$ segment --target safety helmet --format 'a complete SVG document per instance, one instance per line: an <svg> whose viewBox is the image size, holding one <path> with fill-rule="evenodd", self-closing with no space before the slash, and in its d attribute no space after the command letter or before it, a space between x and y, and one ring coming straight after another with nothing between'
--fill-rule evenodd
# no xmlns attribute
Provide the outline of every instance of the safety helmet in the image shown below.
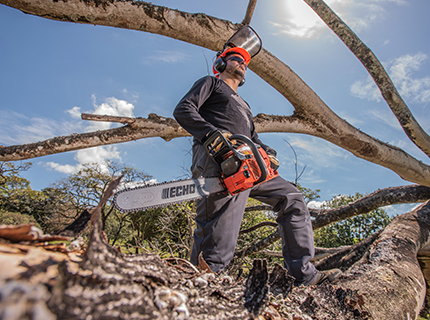
<svg viewBox="0 0 430 320"><path fill-rule="evenodd" d="M225 57L230 54L236 53L242 56L248 65L252 58L261 50L262 44L261 40L257 33L249 26L245 26L240 29L226 42L222 51L218 52L215 60L213 66L213 72L216 77L225 70L226 66L226 62Z"/></svg>

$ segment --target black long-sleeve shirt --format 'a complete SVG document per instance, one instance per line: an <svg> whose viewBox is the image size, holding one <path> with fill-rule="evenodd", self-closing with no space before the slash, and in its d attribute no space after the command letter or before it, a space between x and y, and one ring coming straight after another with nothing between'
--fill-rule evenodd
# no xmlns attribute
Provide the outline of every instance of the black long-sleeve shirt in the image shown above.
<svg viewBox="0 0 430 320"><path fill-rule="evenodd" d="M258 135L255 131L252 112L248 104L223 81L217 78L211 76L207 76L196 81L190 90L180 101L174 111L174 117L181 126L194 137L194 143L201 143L209 132L216 130L223 132L227 131L233 134L241 134L250 138L253 142L262 146L268 154L276 155L276 151L264 144L259 140Z"/></svg>

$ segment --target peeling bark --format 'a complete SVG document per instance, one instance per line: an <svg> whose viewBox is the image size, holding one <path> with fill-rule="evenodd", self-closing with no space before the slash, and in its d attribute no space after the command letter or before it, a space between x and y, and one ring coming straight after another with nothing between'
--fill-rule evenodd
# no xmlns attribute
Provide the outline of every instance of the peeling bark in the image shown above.
<svg viewBox="0 0 430 320"><path fill-rule="evenodd" d="M81 261L53 259L51 255L41 255L36 264L25 257L22 265L28 270L20 275L15 273L6 278L0 275L0 305L7 303L8 311L17 308L31 320L42 316L46 319L81 319L91 315L93 319L214 319L305 319L376 319L416 319L424 299L426 286L416 255L430 244L430 201L415 210L398 217L380 234L375 236L362 258L344 271L342 276L334 282L308 287L293 288L293 278L278 264L269 272L265 260L256 260L248 278L235 282L224 274L218 275L204 273L169 263L152 254L124 255L103 241L99 220L93 221L94 227L88 247ZM0 253L0 259L4 259L7 254L4 247ZM25 278L32 279L31 284L25 284ZM52 272L53 268L58 268L59 275ZM15 294L6 294L13 289Z"/></svg>
<svg viewBox="0 0 430 320"><path fill-rule="evenodd" d="M430 201L411 212L395 218L386 229L363 244L350 248L349 256L354 252L359 254L352 260L344 256L348 263L356 262L349 269L346 265L343 275L332 283L324 283L314 286L293 288L293 279L282 266L276 265L270 273L265 260L256 260L247 280L232 281L226 274L203 273L180 265L173 265L152 254L126 255L113 248L104 241L101 230L100 209L120 180L113 181L92 214L93 231L86 251L81 261L53 259L51 255L41 255L37 262L29 263L29 258L21 258L26 271L20 274L11 273L6 277L0 273L0 305L9 310L19 310L21 315L33 319L84 319L90 316L94 319L188 319L276 319L365 319L416 319L425 298L426 284L417 258L417 254L425 255L430 245ZM0 257L4 262L5 256L15 251L3 248ZM25 278L31 279L31 283L25 284Z"/></svg>

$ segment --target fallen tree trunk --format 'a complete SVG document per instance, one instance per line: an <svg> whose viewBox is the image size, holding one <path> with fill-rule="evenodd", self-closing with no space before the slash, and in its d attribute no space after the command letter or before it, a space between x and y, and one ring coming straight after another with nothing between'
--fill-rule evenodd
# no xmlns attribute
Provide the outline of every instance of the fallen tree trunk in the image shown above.
<svg viewBox="0 0 430 320"><path fill-rule="evenodd" d="M360 261L349 267L337 281L316 286L292 288L293 279L277 264L270 273L264 260L256 260L247 280L234 280L226 274L217 275L201 272L182 264L173 265L174 259L163 260L154 254L125 255L105 242L101 231L100 208L110 195L106 193L102 201L92 214L93 231L87 250L80 262L66 260L60 263L50 257L36 265L30 265L18 282L14 279L1 279L0 305L10 310L17 308L31 320L43 316L47 319L81 319L90 317L95 319L305 319L309 317L313 319L416 319L424 300L426 285L417 257L418 253L426 255L430 237L430 201L411 212L398 217L378 236ZM19 295L6 295L12 290L19 291ZM25 278L32 278L32 283L24 284ZM40 272L49 272L49 276L40 277ZM53 273L53 266L58 269L59 274Z"/></svg>
<svg viewBox="0 0 430 320"><path fill-rule="evenodd" d="M104 242L101 236L100 221L94 221L95 225L86 255L77 272L72 272L65 267L60 270L61 279L49 304L52 310L61 318L70 318L77 313L81 316L90 314L103 319L118 317L129 318L133 314L138 315L143 310L146 316L141 315L137 318L163 318L188 312L193 319L210 319L207 314L216 315L217 320L230 318L245 319L259 310L264 310L267 300L262 293L270 291L269 279L265 264L258 263L254 266L259 268L251 278L254 284L247 283L245 292L259 292L259 298L243 295L243 284L222 288L222 281L213 276L213 287L209 284L206 290L200 290L198 296L207 295L200 302L204 302L203 306L194 297L186 282L201 275L187 275L162 262L158 257L148 254L128 256L117 251ZM314 319L326 319L330 317L338 319L415 319L419 313L425 297L426 285L417 257L419 251L428 245L430 236L430 201L413 211L398 217L381 233L361 260L346 271L334 286L330 285L294 289L289 294L284 307L297 316L298 310ZM183 296L176 306L172 307L172 302L165 301L165 309L159 308L161 291ZM245 301L252 301L252 308L247 310ZM88 292L84 300L81 292ZM111 310L108 305L117 305ZM133 299L138 294L140 299ZM108 294L105 288L110 288Z"/></svg>

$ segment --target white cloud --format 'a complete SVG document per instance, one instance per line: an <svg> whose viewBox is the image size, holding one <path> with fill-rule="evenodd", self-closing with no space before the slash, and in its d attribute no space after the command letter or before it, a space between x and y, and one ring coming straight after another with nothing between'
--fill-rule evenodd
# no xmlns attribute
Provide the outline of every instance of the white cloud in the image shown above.
<svg viewBox="0 0 430 320"><path fill-rule="evenodd" d="M316 38L329 29L317 14L302 0L277 0L274 5L277 9L278 17L271 24L278 30L276 34L283 34L295 38L307 39ZM327 5L352 29L357 32L365 28L369 28L372 22L383 17L386 12L382 5L391 2L400 5L408 3L402 0L363 0L359 1L345 0L326 0Z"/></svg>
<svg viewBox="0 0 430 320"><path fill-rule="evenodd" d="M64 165L53 162L48 162L44 165L48 168L62 173L71 174L76 173L80 169L81 169L83 164L88 163L98 163L101 167L102 171L105 169L106 172L108 172L107 165L107 160L116 159L121 161L120 154L116 146L102 146L86 149L78 150L73 158L78 162L74 165L66 164Z"/></svg>
<svg viewBox="0 0 430 320"><path fill-rule="evenodd" d="M23 114L12 111L4 110L0 110L0 143L6 145L16 145L36 142L45 140L57 136L66 135L76 131L76 129L81 127L79 124L66 121L59 122L51 119L34 117L30 118Z"/></svg>
<svg viewBox="0 0 430 320"><path fill-rule="evenodd" d="M121 160L120 154L116 146L105 146L101 147L96 147L87 149L79 150L76 154L75 158L78 162L82 164L87 163L102 163L106 161L106 159L116 159Z"/></svg>
<svg viewBox="0 0 430 320"><path fill-rule="evenodd" d="M66 110L67 114L68 112L72 118L79 119L81 118L81 114L80 107L75 106L75 107L71 108L73 109Z"/></svg>
<svg viewBox="0 0 430 320"><path fill-rule="evenodd" d="M323 206L328 202L324 201L317 201L313 200L308 203L307 204L308 207L312 209L318 209L323 208Z"/></svg>
<svg viewBox="0 0 430 320"><path fill-rule="evenodd" d="M99 146L101 147L96 147L77 151L74 157L76 164L72 165L68 164L63 165L53 162L46 163L46 167L56 171L69 174L77 172L85 163L97 163L101 165L102 170L105 166L107 171L106 161L114 159L121 161L121 157L119 152L115 146ZM94 110L90 113L101 115L123 116L128 117L134 117L133 113L134 105L124 100L121 100L114 97L107 98L104 102L99 105L96 102L96 97L94 94L92 98ZM108 129L112 127L113 123L109 122L97 122L90 122L84 130L89 132ZM80 109L78 106L66 111L74 118L79 114L80 119ZM124 89L126 93L128 90Z"/></svg>
<svg viewBox="0 0 430 320"><path fill-rule="evenodd" d="M174 51L169 51L157 50L155 54L151 56L145 57L142 61L143 64L166 63L169 64L181 62L185 62L187 59L189 57L185 54L180 52Z"/></svg>
<svg viewBox="0 0 430 320"><path fill-rule="evenodd" d="M92 95L94 111L91 113L99 115L109 115L116 116L133 117L133 113L134 105L124 100L120 100L114 97L107 98L101 105L97 105L96 101L96 97ZM87 132L110 129L114 123L110 122L94 122L96 121L90 123L86 130Z"/></svg>
<svg viewBox="0 0 430 320"><path fill-rule="evenodd" d="M392 80L400 94L405 100L408 99L412 102L421 103L426 103L430 102L430 76L419 78L414 78L414 72L419 71L423 64L428 58L427 54L420 53L413 55L405 55L390 61L384 65ZM363 99L367 99L373 101L382 101L382 95L370 75L366 80L359 80L353 83L351 87L351 92L353 96Z"/></svg>
<svg viewBox="0 0 430 320"><path fill-rule="evenodd" d="M365 80L359 80L353 83L351 86L350 90L352 95L359 98L363 99L367 99L371 101L375 101L379 102L382 98L381 94L373 80L369 75Z"/></svg>
<svg viewBox="0 0 430 320"><path fill-rule="evenodd" d="M65 165L61 165L57 163L53 162L48 162L44 165L47 167L56 171L67 174L72 174L76 172L77 171L77 167L72 165L67 164Z"/></svg>

